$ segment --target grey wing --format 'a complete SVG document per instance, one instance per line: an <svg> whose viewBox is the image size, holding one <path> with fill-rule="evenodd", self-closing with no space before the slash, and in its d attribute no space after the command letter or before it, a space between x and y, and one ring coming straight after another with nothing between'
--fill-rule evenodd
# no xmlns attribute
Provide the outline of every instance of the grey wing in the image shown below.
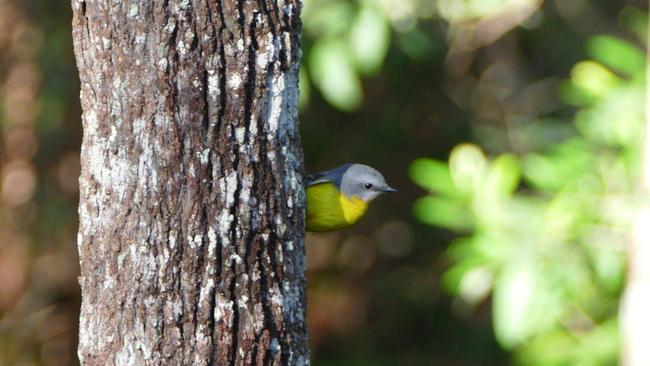
<svg viewBox="0 0 650 366"><path fill-rule="evenodd" d="M327 182L332 182L338 186L340 185L341 177L349 167L354 164L345 164L334 169L326 171L313 174L306 177L306 186L310 186Z"/></svg>
<svg viewBox="0 0 650 366"><path fill-rule="evenodd" d="M310 186L327 182L331 182L332 180L329 175L328 172L322 172L320 173L316 173L312 175L308 175L305 180L306 182L306 186Z"/></svg>

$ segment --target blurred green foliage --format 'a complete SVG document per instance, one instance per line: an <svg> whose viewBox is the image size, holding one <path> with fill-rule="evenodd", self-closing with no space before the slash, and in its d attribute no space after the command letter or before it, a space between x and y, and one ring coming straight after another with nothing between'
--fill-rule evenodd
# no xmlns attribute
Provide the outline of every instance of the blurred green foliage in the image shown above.
<svg viewBox="0 0 650 366"><path fill-rule="evenodd" d="M445 252L454 264L443 277L443 285L467 306L473 307L491 296L495 337L504 348L513 350L519 365L617 365L619 349L617 318L619 302L625 279L625 249L634 209L634 192L638 181L644 118L645 72L646 59L642 48L623 39L611 36L595 36L586 43L586 53L590 58L575 65L561 90L566 102L578 107L573 120L575 132L561 141L521 154L505 153L489 159L477 145L463 143L454 148L447 163L431 159L418 159L410 165L410 175L414 182L432 193L415 202L414 213L424 223L463 233Z"/></svg>
<svg viewBox="0 0 650 366"><path fill-rule="evenodd" d="M427 231L414 225L419 245L396 272L425 276L429 267L440 286L455 298L447 305L437 298L420 310L432 312L431 322L424 321L410 328L398 323L422 316L415 310L412 317L390 314L400 320L377 320L411 330L399 350L409 349L417 328L420 339L436 339L447 345L460 321L492 334L501 348L510 354L511 363L522 365L615 365L619 358L618 309L626 272L626 247L635 204L633 195L638 181L643 124L647 25L647 4L631 1L543 1L309 0L305 6L306 71L301 80L303 89L312 90L302 108L307 162L332 159L332 153L316 160L314 152L327 151L322 141L330 141L344 153L333 155L344 159L363 155L392 169L394 179L405 156L411 156L408 175L414 183L430 193L410 205L417 221L436 229ZM341 348L362 346L363 350L345 351L317 348L316 364L505 364L505 360L487 340L459 342L466 351L462 356L455 348L429 347L429 351L406 352L423 358L397 357L382 334L372 335L374 346L348 338L333 342ZM397 289L385 284L367 292L375 302L382 297L407 302ZM381 133L388 120L403 129L394 136L407 139L395 150ZM457 317L453 324L438 328L444 317ZM421 297L441 296L420 286ZM320 104L320 96L331 108L345 113L332 113ZM448 162L440 147L451 143ZM441 254L435 245L452 242ZM365 34L365 41L354 42L358 34ZM492 325L481 323L487 313ZM366 58L357 55L362 45ZM389 308L404 312L403 305ZM379 327L367 325L369 333ZM310 145L310 133L317 142ZM404 281L402 287L416 286ZM327 127L337 130L326 134Z"/></svg>

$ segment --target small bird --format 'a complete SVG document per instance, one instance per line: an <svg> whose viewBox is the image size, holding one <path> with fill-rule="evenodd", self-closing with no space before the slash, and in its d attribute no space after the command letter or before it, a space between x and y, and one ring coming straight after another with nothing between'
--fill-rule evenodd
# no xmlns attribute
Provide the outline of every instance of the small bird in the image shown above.
<svg viewBox="0 0 650 366"><path fill-rule="evenodd" d="M398 191L387 185L383 175L373 168L362 164L346 164L331 170L317 173L306 178L307 209L306 218L306 231L322 232L338 230L349 226L357 222L365 213L371 201L382 193Z"/></svg>

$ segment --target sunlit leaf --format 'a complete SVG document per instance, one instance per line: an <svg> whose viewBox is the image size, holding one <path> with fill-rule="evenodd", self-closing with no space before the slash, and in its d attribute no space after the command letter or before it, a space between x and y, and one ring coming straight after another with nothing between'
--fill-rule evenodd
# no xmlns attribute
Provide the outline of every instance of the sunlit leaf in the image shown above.
<svg viewBox="0 0 650 366"><path fill-rule="evenodd" d="M595 273L600 284L613 294L623 287L626 270L624 253L622 249L615 246L611 241L605 238L605 240L597 241L590 248L590 253L593 259Z"/></svg>
<svg viewBox="0 0 650 366"><path fill-rule="evenodd" d="M619 326L613 317L598 326L585 332L571 333L559 329L547 332L527 343L517 355L516 364L524 366L586 365L617 365L620 346L619 335Z"/></svg>
<svg viewBox="0 0 650 366"><path fill-rule="evenodd" d="M445 255L452 260L459 262L467 258L472 257L478 258L479 256L477 252L474 247L475 237L461 237L453 240L446 250Z"/></svg>
<svg viewBox="0 0 650 366"><path fill-rule="evenodd" d="M591 105L599 99L586 90L576 85L569 79L564 81L560 84L558 92L560 96L563 100L571 105L578 106L587 106Z"/></svg>
<svg viewBox="0 0 650 366"><path fill-rule="evenodd" d="M409 167L409 173L412 180L417 184L429 191L451 196L456 195L459 193L452 181L448 166L445 163L431 159L424 159L416 159Z"/></svg>
<svg viewBox="0 0 650 366"><path fill-rule="evenodd" d="M546 191L557 191L569 183L579 178L586 172L593 167L594 157L590 148L585 142L579 139L572 139L556 146L554 150L546 154L530 154L525 157L523 161L523 170L526 181L539 189Z"/></svg>
<svg viewBox="0 0 650 366"><path fill-rule="evenodd" d="M511 348L521 343L530 335L532 327L535 325L530 313L535 297L536 283L533 272L530 267L522 264L511 269L504 271L498 278L493 300L493 318L495 330L495 334L500 344L507 348Z"/></svg>
<svg viewBox="0 0 650 366"><path fill-rule="evenodd" d="M628 147L639 146L643 133L645 113L643 106L645 96L643 88L619 88L606 98L591 108L582 110L576 115L576 126L590 141L616 146L623 146Z"/></svg>
<svg viewBox="0 0 650 366"><path fill-rule="evenodd" d="M573 84L594 96L601 97L605 95L615 87L621 84L621 81L619 77L602 65L593 61L582 61L574 66L571 72L571 80Z"/></svg>
<svg viewBox="0 0 650 366"><path fill-rule="evenodd" d="M464 275L474 269L485 265L485 262L479 258L474 256L469 257L460 261L452 266L450 269L445 272L441 280L441 283L444 288L451 293L456 295L460 295L460 285Z"/></svg>
<svg viewBox="0 0 650 366"><path fill-rule="evenodd" d="M309 0L304 2L304 7L302 15L305 32L313 37L318 37L322 39L340 36L347 33L355 13L354 4L348 1L336 0Z"/></svg>
<svg viewBox="0 0 650 366"><path fill-rule="evenodd" d="M519 182L520 174L520 170L518 160L514 155L509 154L505 154L498 157L491 163L484 181L484 188L483 192L494 197L503 197L512 195L517 187Z"/></svg>
<svg viewBox="0 0 650 366"><path fill-rule="evenodd" d="M378 71L382 64L388 50L390 39L390 31L388 21L383 14L380 9L372 5L373 3L368 2L363 5L360 10L350 32L350 48L358 69L365 74L372 74Z"/></svg>
<svg viewBox="0 0 650 366"><path fill-rule="evenodd" d="M309 68L311 72L313 80L325 99L334 106L339 109L347 111L353 110L360 106L362 99L362 94L361 83L349 57L349 50L340 42L328 40L322 40L315 45L311 51L309 61Z"/></svg>
<svg viewBox="0 0 650 366"><path fill-rule="evenodd" d="M610 36L597 36L590 39L587 44L587 52L597 61L605 65L630 76L642 76L645 72L646 58L643 52L636 46L622 39Z"/></svg>
<svg viewBox="0 0 650 366"><path fill-rule="evenodd" d="M462 277L458 286L459 292L459 296L468 303L473 304L477 304L487 298L488 294L492 290L493 280L493 272L488 268L484 266L480 267L476 267L465 273Z"/></svg>
<svg viewBox="0 0 650 366"><path fill-rule="evenodd" d="M520 246L527 245L527 243L523 241L515 241L514 234L505 228L492 226L493 230L484 230L472 237L473 247L474 251L478 256L487 260L497 268L501 268L506 263L513 254L513 250L517 250ZM517 225L521 225L519 222Z"/></svg>
<svg viewBox="0 0 650 366"><path fill-rule="evenodd" d="M439 197L431 196L427 196L417 200L414 205L414 213L417 218L424 223L454 230L460 231L469 229L472 226L470 214L467 209L455 201Z"/></svg>
<svg viewBox="0 0 650 366"><path fill-rule="evenodd" d="M470 144L462 144L455 147L451 152L449 165L451 176L456 186L463 192L473 192L482 182L485 169L487 165L487 161L482 151L477 146Z"/></svg>

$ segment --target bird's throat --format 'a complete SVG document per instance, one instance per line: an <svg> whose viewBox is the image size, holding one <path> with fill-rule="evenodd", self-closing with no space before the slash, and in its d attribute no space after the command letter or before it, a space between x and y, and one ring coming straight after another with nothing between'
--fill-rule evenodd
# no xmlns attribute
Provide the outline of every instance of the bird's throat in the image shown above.
<svg viewBox="0 0 650 366"><path fill-rule="evenodd" d="M346 221L350 224L357 222L365 213L369 205L363 200L354 196L348 197L342 193L340 196L342 210Z"/></svg>

